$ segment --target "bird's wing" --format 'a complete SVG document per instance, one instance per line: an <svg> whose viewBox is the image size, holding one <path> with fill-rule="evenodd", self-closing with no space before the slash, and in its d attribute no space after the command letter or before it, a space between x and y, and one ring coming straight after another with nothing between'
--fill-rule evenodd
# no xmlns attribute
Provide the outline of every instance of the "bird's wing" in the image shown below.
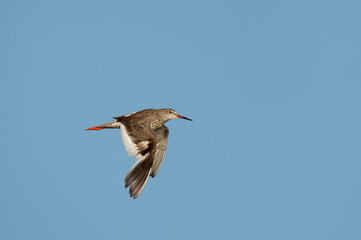
<svg viewBox="0 0 361 240"><path fill-rule="evenodd" d="M158 140L156 148L155 157L152 169L151 176L154 177L155 177L161 166L164 156L167 146L167 144L169 132L168 128L164 125L163 126L159 128L154 131L156 134L158 138Z"/></svg>
<svg viewBox="0 0 361 240"><path fill-rule="evenodd" d="M129 123L125 120L121 122L121 133L123 142L129 156L134 156L137 158L137 162L135 163L127 174L125 180L125 187L130 186L129 192L131 197L137 198L144 188L147 182L149 177L153 170L152 169L156 155L158 138L155 132L151 129L150 125L150 121L135 124L129 121Z"/></svg>

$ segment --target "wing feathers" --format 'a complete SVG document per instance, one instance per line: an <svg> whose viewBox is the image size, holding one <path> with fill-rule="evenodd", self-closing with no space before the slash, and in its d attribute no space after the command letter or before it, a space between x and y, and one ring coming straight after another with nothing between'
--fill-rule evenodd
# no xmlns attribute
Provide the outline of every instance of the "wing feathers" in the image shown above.
<svg viewBox="0 0 361 240"><path fill-rule="evenodd" d="M137 198L144 188L149 178L149 176L151 169L147 171L143 171L137 179L132 183L130 188L129 190L130 196L134 198L135 199Z"/></svg>
<svg viewBox="0 0 361 240"><path fill-rule="evenodd" d="M161 165L164 157L165 151L163 151L157 150L155 156L155 160L153 166L153 170L151 174L152 177L155 177L160 168Z"/></svg>
<svg viewBox="0 0 361 240"><path fill-rule="evenodd" d="M144 188L146 184L150 174L152 168L144 168L143 165L144 161L148 160L146 159L143 160L138 160L132 168L128 173L125 179L125 185L126 189L129 185L130 187L129 192L131 197L135 198L134 199L138 197L141 192Z"/></svg>
<svg viewBox="0 0 361 240"><path fill-rule="evenodd" d="M125 180L125 186L126 188L130 186L129 190L130 196L136 199L140 194L144 188L150 176L154 177L157 173L162 163L167 145L168 135L169 132L167 127L163 126L153 131L150 126L150 123L139 126L140 125L134 125L130 122L120 122L121 133L123 142L129 156L137 158L137 162L132 167L127 174ZM126 118L121 118L125 121Z"/></svg>
<svg viewBox="0 0 361 240"><path fill-rule="evenodd" d="M163 160L167 146L167 142L169 133L169 131L167 127L163 125L163 126L155 130L155 132L157 135L158 142L157 143L157 150L156 150L154 162L151 175L153 177L155 177L159 170Z"/></svg>
<svg viewBox="0 0 361 240"><path fill-rule="evenodd" d="M134 181L142 174L143 170L142 166L141 165L142 160L140 160L136 162L126 176L125 181L125 185L126 189L129 185L131 185L133 181Z"/></svg>

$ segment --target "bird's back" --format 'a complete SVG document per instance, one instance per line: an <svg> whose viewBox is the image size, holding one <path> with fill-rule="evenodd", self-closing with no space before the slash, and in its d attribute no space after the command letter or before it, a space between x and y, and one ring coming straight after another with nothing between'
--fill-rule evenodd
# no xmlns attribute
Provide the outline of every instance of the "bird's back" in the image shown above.
<svg viewBox="0 0 361 240"><path fill-rule="evenodd" d="M156 109L146 109L140 111L124 115L118 117L114 117L114 119L119 120L117 121L121 122L125 121L134 123L137 122L144 120L148 120L154 117Z"/></svg>
<svg viewBox="0 0 361 240"><path fill-rule="evenodd" d="M150 123L152 130L158 129L160 127L164 125L165 121L160 117L157 109L147 109L133 113L128 114L118 117L114 117L117 121L123 123L133 125L140 125L146 123Z"/></svg>

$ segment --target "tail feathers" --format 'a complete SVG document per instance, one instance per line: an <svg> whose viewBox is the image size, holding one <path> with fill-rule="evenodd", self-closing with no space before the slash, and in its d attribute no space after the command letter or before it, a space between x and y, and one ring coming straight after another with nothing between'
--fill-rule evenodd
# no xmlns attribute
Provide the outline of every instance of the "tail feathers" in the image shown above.
<svg viewBox="0 0 361 240"><path fill-rule="evenodd" d="M119 130L120 126L120 123L115 120L107 123L106 123L93 127L86 129L84 130L101 130L105 128L118 128Z"/></svg>

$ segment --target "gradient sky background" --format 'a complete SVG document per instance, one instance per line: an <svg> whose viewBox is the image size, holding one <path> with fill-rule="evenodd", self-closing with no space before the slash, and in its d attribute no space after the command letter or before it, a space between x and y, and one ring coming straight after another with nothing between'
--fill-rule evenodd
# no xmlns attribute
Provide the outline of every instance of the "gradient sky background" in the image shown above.
<svg viewBox="0 0 361 240"><path fill-rule="evenodd" d="M0 156L0 239L278 239L361 239L361 1L73 1L4 1L0 2L1 43L0 48L1 147ZM114 117L143 109L171 107L195 121L174 120L169 122L170 136L164 162L156 178L150 180L138 200L130 199L123 182L126 174L134 162L125 152L118 129L86 132L85 128L109 121Z"/></svg>

